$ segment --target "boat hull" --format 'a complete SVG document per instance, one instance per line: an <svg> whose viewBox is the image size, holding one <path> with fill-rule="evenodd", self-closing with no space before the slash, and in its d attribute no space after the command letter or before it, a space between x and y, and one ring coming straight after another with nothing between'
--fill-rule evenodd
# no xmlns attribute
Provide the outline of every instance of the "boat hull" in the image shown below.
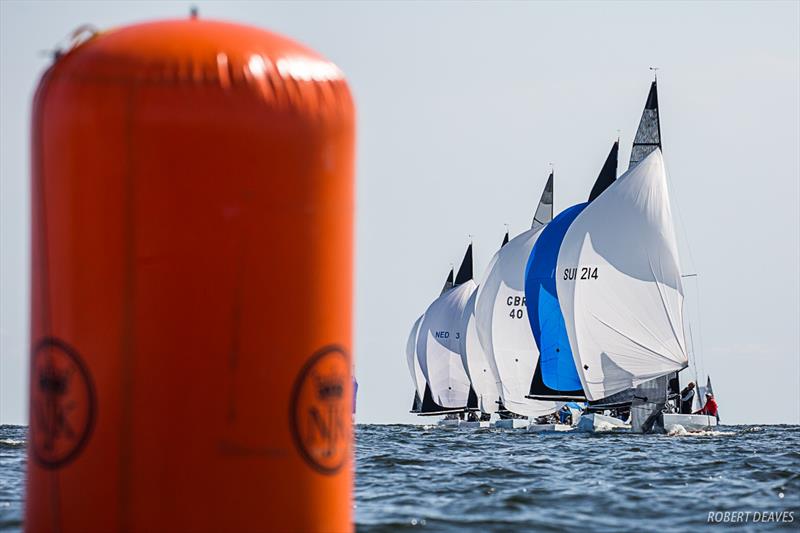
<svg viewBox="0 0 800 533"><path fill-rule="evenodd" d="M442 419L437 422L437 426L444 427L458 427L461 421L457 419Z"/></svg>
<svg viewBox="0 0 800 533"><path fill-rule="evenodd" d="M529 420L526 418L521 419L519 418L514 418L512 419L501 419L496 421L495 427L499 429L526 429L529 424Z"/></svg>
<svg viewBox="0 0 800 533"><path fill-rule="evenodd" d="M608 431L630 429L631 426L616 418L598 413L589 413L581 415L577 425L578 431L591 432L604 432Z"/></svg>
<svg viewBox="0 0 800 533"><path fill-rule="evenodd" d="M492 423L489 421L460 421L458 425L459 429L473 429L488 428L492 427Z"/></svg>
<svg viewBox="0 0 800 533"><path fill-rule="evenodd" d="M527 431L535 433L548 432L562 432L571 431L575 428L573 426L564 424L532 424L528 426Z"/></svg>
<svg viewBox="0 0 800 533"><path fill-rule="evenodd" d="M707 415L694 414L663 413L663 428L667 432L679 425L683 427L686 431L703 431L717 426L717 422L716 417Z"/></svg>

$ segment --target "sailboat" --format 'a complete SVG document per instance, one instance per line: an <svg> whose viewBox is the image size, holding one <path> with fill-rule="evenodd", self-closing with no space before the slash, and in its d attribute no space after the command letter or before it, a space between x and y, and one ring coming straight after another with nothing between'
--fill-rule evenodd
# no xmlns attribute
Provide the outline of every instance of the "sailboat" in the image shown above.
<svg viewBox="0 0 800 533"><path fill-rule="evenodd" d="M577 373L591 410L614 407L624 410L629 405L632 429L638 433L658 430L676 421L667 418L676 416L707 425L716 425L702 415L677 415L664 413L668 398L668 385L676 374L688 366L683 310L683 292L676 239L669 199L661 142L656 81L653 81L634 142L629 169L579 213L566 230L557 256L556 289Z"/></svg>
<svg viewBox="0 0 800 533"><path fill-rule="evenodd" d="M468 300L476 288L473 276L472 244L470 243L457 274L452 288L448 289L428 307L423 316L416 337L416 352L420 367L432 398L436 405L452 412L461 413L478 410L477 398L461 359L461 340L463 335L461 318ZM447 420L455 421L450 425L458 425L458 418L450 416Z"/></svg>
<svg viewBox="0 0 800 533"><path fill-rule="evenodd" d="M475 317L475 307L478 291L474 290L463 311L461 332L463 331L461 350L462 362L475 392L481 414L479 420L467 420L460 423L459 427L471 428L490 427L490 416L499 411L500 394L496 379L487 355L478 336ZM501 248L509 242L509 235L507 230L502 241Z"/></svg>
<svg viewBox="0 0 800 533"><path fill-rule="evenodd" d="M417 319L413 325L406 344L406 358L415 391L411 412L422 416L435 416L461 412L460 408L447 408L438 404L434 400L420 365L416 347L420 326L424 318L424 314ZM454 283L452 267L440 293L440 297L452 288Z"/></svg>
<svg viewBox="0 0 800 533"><path fill-rule="evenodd" d="M556 288L556 261L565 234L573 221L586 207L615 181L616 175L619 144L617 140L612 147L590 193L588 201L566 208L543 229L530 254L525 271L525 300L531 329L540 354L527 397L539 400L566 401L582 401L586 399L574 362Z"/></svg>
<svg viewBox="0 0 800 533"><path fill-rule="evenodd" d="M513 238L494 255L479 286L475 304L475 324L479 340L486 354L500 393L498 413L501 417L496 423L497 428L526 428L531 419L553 413L560 407L555 402L530 399L526 397L538 358L538 351L526 315L524 289L525 265L532 249L542 230L552 218L553 188L553 173L551 172L534 215L531 228Z"/></svg>

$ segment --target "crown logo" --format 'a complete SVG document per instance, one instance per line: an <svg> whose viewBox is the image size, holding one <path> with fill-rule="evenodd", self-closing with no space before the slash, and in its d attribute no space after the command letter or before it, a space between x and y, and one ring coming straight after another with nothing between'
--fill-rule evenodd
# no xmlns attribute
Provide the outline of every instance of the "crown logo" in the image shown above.
<svg viewBox="0 0 800 533"><path fill-rule="evenodd" d="M323 376L315 375L314 377L318 396L320 400L332 400L341 399L344 395L344 389L343 382L340 376Z"/></svg>
<svg viewBox="0 0 800 533"><path fill-rule="evenodd" d="M66 373L60 372L51 364L49 364L43 368L39 376L39 386L42 391L49 394L62 395L66 392L68 384L68 379Z"/></svg>

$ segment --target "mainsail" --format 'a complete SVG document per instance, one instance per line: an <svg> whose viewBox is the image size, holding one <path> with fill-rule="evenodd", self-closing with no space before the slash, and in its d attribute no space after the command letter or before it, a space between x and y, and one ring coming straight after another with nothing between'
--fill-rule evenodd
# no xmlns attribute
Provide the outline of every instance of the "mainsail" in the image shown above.
<svg viewBox="0 0 800 533"><path fill-rule="evenodd" d="M534 417L553 412L558 408L556 403L548 401L544 402L526 398L538 357L538 351L526 316L524 288L525 273L524 266L542 229L552 218L553 188L553 174L551 173L541 197L531 228L512 239L496 253L478 290L475 306L475 321L479 340L485 351L499 389L504 407L515 414Z"/></svg>
<svg viewBox="0 0 800 533"><path fill-rule="evenodd" d="M575 218L563 239L558 256L556 286L576 367L588 401L595 401L685 368L688 364L683 325L683 297L676 240L670 207L663 158L659 148L624 174Z"/></svg>
<svg viewBox="0 0 800 533"><path fill-rule="evenodd" d="M461 319L465 306L476 286L472 278L472 245L470 244L457 274L454 287L447 291L429 306L420 325L416 347L421 369L429 387L433 401L446 408L464 408L473 407L468 403L476 403L470 382L461 360L460 349L462 333L461 328Z"/></svg>
<svg viewBox="0 0 800 533"><path fill-rule="evenodd" d="M530 386L529 397L539 399L581 400L585 399L580 379L577 373L556 288L556 263L563 238L571 224L590 202L596 198L616 180L618 141L612 147L591 191L588 202L575 205L561 212L543 229L528 258L525 273L525 300L532 332L540 355Z"/></svg>
<svg viewBox="0 0 800 533"><path fill-rule="evenodd" d="M658 104L657 87L657 82L655 79L651 84L650 90L647 99L634 140L629 163L629 170L658 148L662 148L661 141L660 121Z"/></svg>

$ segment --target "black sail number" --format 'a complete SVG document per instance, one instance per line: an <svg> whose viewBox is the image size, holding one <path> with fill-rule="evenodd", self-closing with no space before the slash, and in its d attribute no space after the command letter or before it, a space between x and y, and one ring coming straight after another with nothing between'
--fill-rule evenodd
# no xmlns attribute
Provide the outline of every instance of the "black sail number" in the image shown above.
<svg viewBox="0 0 800 533"><path fill-rule="evenodd" d="M563 280L567 281L582 280L596 280L599 278L598 273L598 267L593 267L590 266L586 267L576 267L563 269Z"/></svg>

